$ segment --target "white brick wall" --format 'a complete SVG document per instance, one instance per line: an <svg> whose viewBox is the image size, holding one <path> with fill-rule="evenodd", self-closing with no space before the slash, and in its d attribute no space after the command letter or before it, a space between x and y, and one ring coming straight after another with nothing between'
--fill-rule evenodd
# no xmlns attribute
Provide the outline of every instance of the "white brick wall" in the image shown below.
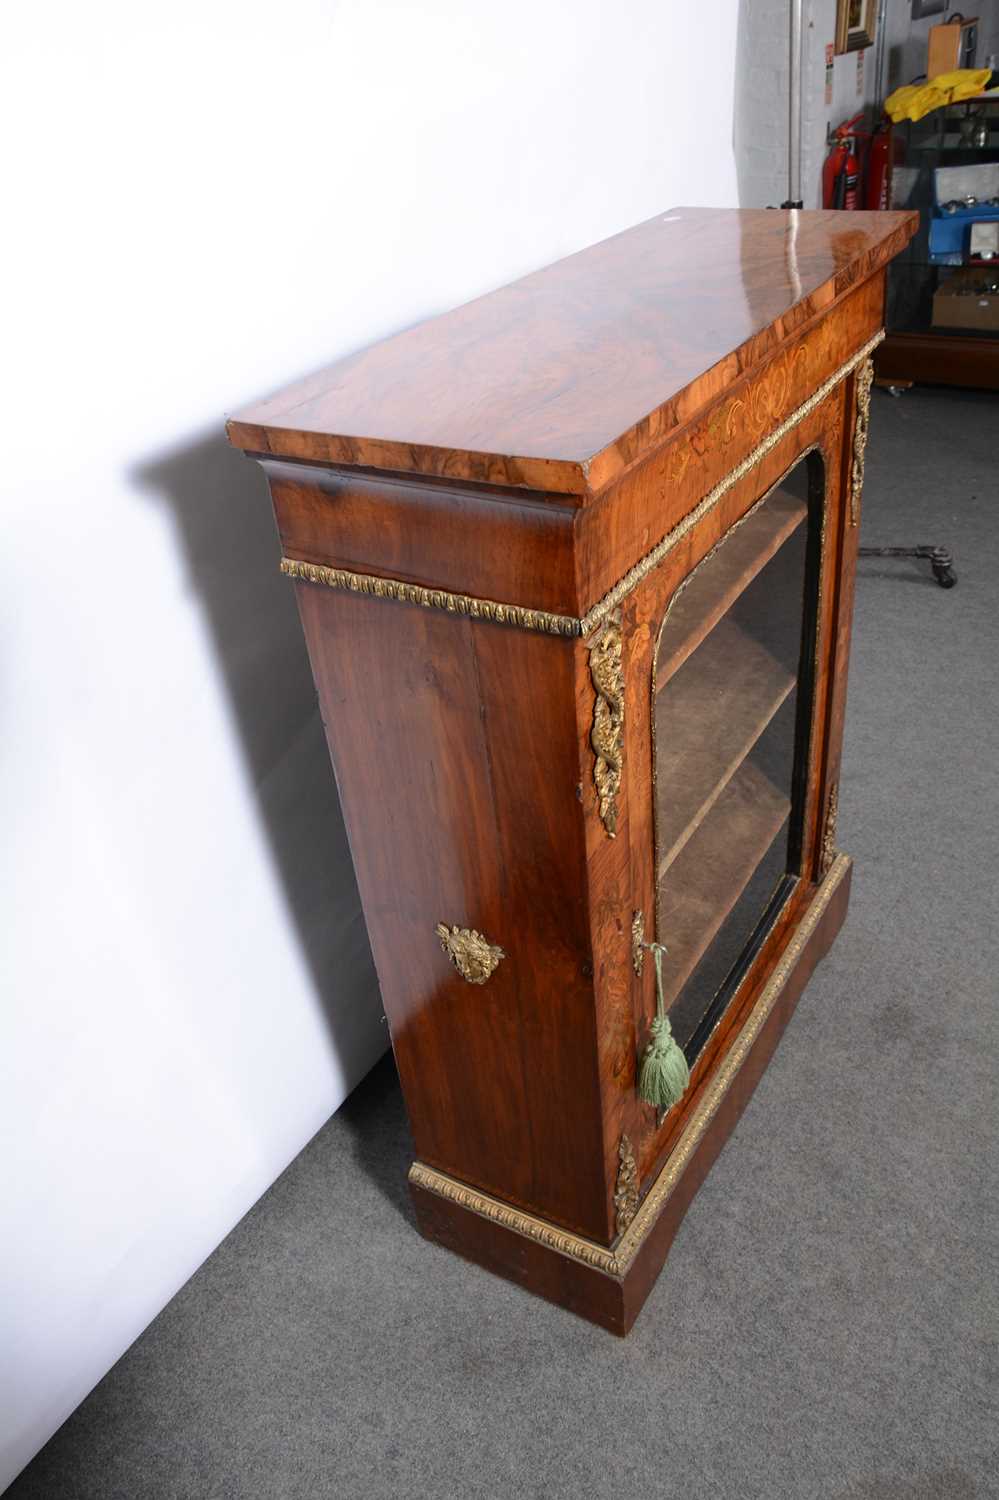
<svg viewBox="0 0 999 1500"><path fill-rule="evenodd" d="M734 132L740 201L743 206L779 205L787 196L789 0L743 0L739 21ZM821 207L821 172L826 153L826 126L841 123L875 100L874 48L865 50L862 92L857 91L857 54L846 54L833 58L833 104L825 105L825 47L834 40L836 0L803 0L802 117L802 195L805 207ZM889 0L889 5L903 5L908 16L909 0Z"/></svg>
<svg viewBox="0 0 999 1500"><path fill-rule="evenodd" d="M787 197L788 34L789 20L789 0L741 0L737 38L734 134L740 205L750 207L777 205Z"/></svg>
<svg viewBox="0 0 999 1500"><path fill-rule="evenodd" d="M787 196L789 0L741 0L738 28L734 134L740 205L750 207L779 205ZM832 104L825 105L825 47L835 36L836 0L803 0L802 135L802 196L806 208L821 206L821 170L827 153L826 130L879 103L875 68L877 47L865 48L862 90L857 90L857 53L834 56ZM886 49L885 94L925 70L927 32L943 15L912 22L910 0L887 0L882 9ZM979 66L986 66L988 53L999 49L999 0L978 0L965 11L980 16Z"/></svg>

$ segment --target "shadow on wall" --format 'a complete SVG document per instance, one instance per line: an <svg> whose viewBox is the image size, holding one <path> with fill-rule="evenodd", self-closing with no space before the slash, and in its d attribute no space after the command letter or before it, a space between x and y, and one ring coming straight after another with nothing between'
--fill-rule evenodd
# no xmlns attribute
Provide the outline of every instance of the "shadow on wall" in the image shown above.
<svg viewBox="0 0 999 1500"><path fill-rule="evenodd" d="M170 505L190 578L202 604L247 765L249 779L336 1054L342 1062L350 1087L370 1061L372 1032L381 1016L381 1005L350 854L293 591L278 571L279 549L266 482L257 465L232 449L221 433L211 433L140 466L130 476Z"/></svg>

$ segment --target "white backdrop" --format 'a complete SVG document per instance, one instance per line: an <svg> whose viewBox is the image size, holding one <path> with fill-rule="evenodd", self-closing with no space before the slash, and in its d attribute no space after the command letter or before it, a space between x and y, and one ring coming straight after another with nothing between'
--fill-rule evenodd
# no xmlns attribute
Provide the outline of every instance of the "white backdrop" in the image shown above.
<svg viewBox="0 0 999 1500"><path fill-rule="evenodd" d="M0 1489L17 1472L323 1122L384 1048L385 1030L291 592L276 574L278 552L261 475L221 440L223 413L314 366L676 204L734 204L731 109L736 0L704 6L600 0L342 0L179 0L168 6L54 3L5 13L0 105L5 151L3 556L0 613L3 811L0 1084Z"/></svg>

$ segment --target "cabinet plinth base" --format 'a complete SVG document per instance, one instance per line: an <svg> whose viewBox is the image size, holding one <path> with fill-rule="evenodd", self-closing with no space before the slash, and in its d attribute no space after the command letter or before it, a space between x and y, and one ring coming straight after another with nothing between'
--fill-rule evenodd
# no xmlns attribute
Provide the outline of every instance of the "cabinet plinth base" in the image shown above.
<svg viewBox="0 0 999 1500"><path fill-rule="evenodd" d="M693 1197L746 1106L815 967L831 946L845 918L853 863L843 854L837 857L806 908L741 1027L690 1105L689 1117L668 1161L647 1190L630 1228L611 1246L601 1246L506 1205L417 1161L410 1171L410 1186L420 1230L428 1238L623 1337L630 1330L665 1261L670 1244Z"/></svg>

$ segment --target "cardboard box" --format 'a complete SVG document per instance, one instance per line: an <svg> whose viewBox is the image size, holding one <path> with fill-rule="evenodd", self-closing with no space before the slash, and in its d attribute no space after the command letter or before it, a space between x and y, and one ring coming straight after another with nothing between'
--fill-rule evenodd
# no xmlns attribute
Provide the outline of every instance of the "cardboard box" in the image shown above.
<svg viewBox="0 0 999 1500"><path fill-rule="evenodd" d="M988 286L995 286L999 277L999 266L994 268L983 266L969 268L949 278L934 294L931 323L933 327L999 332L999 291L983 290Z"/></svg>
<svg viewBox="0 0 999 1500"><path fill-rule="evenodd" d="M930 28L928 36L927 78L931 80L939 74L962 68L974 67L978 35L978 17L940 23Z"/></svg>

